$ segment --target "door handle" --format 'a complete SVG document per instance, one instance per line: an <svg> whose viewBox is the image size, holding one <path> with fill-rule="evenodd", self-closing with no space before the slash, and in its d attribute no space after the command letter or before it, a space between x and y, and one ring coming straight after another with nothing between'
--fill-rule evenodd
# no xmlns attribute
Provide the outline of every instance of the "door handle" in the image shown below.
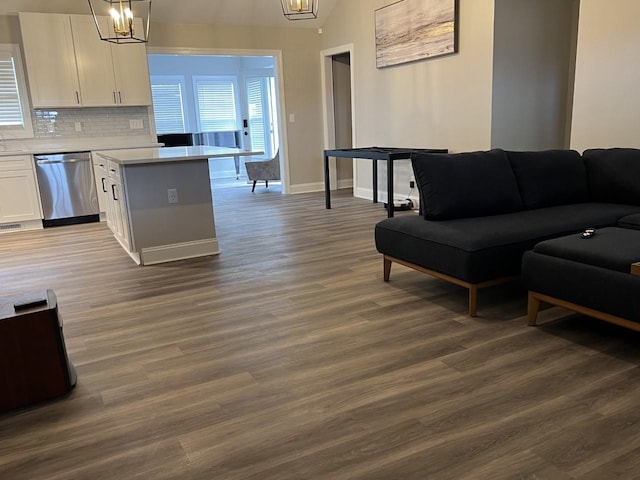
<svg viewBox="0 0 640 480"><path fill-rule="evenodd" d="M107 193L107 190L105 184L105 180L107 180L103 177L101 178L103 193Z"/></svg>
<svg viewBox="0 0 640 480"><path fill-rule="evenodd" d="M116 93L115 91L111 92L113 93L113 100L114 104L117 104Z"/></svg>
<svg viewBox="0 0 640 480"><path fill-rule="evenodd" d="M115 189L116 185L114 184L112 184L112 196L114 201L118 201L119 200L118 197L116 197Z"/></svg>
<svg viewBox="0 0 640 480"><path fill-rule="evenodd" d="M79 93L78 91L75 92L76 96L77 104L80 104L80 100Z"/></svg>
<svg viewBox="0 0 640 480"><path fill-rule="evenodd" d="M122 98L121 91L118 92L119 102L122 103Z"/></svg>

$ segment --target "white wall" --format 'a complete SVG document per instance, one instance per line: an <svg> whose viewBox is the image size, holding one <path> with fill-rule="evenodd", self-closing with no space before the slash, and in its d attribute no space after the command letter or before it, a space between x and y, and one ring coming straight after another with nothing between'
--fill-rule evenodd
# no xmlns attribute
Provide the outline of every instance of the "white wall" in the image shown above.
<svg viewBox="0 0 640 480"><path fill-rule="evenodd" d="M354 49L351 68L355 83L354 98L355 102L356 146L402 146L430 148L447 148L453 151L464 151L490 148L491 139L491 102L494 0L459 0L459 53L443 57L381 69L375 67L375 43L374 10L394 2L381 0L339 0L323 29L322 50L353 43ZM355 194L371 198L371 162L356 161L357 168ZM408 193L408 180L412 173L408 161L398 166L396 190L400 199ZM385 171L380 174L380 198L386 199Z"/></svg>
<svg viewBox="0 0 640 480"><path fill-rule="evenodd" d="M578 36L571 141L571 147L580 151L589 148L623 146L640 148L640 0L581 0Z"/></svg>

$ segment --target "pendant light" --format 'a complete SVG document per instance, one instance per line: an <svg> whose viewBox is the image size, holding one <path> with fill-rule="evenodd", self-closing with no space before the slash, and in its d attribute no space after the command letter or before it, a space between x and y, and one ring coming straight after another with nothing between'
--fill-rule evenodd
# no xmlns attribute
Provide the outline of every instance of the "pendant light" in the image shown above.
<svg viewBox="0 0 640 480"><path fill-rule="evenodd" d="M151 6L151 0L88 0L91 11L101 40L113 43L147 43L149 38L149 26Z"/></svg>
<svg viewBox="0 0 640 480"><path fill-rule="evenodd" d="M320 0L280 0L284 16L289 20L298 20L313 19L317 18L318 4Z"/></svg>

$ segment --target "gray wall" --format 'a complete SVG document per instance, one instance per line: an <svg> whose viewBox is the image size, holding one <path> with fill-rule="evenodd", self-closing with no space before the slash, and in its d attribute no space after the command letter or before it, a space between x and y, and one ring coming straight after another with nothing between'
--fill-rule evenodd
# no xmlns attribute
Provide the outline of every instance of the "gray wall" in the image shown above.
<svg viewBox="0 0 640 480"><path fill-rule="evenodd" d="M589 148L622 146L640 148L640 29L638 24L640 19L640 0L581 0L576 65L576 74L571 142L571 147L580 151Z"/></svg>
<svg viewBox="0 0 640 480"><path fill-rule="evenodd" d="M538 150L567 147L569 143L567 136L567 114L571 100L568 95L569 87L573 80L573 38L578 25L574 10L579 4L574 0L495 0L491 143L492 147L519 150Z"/></svg>
<svg viewBox="0 0 640 480"><path fill-rule="evenodd" d="M335 148L352 148L352 125L351 102L351 78L350 55L348 54L341 54L333 56L332 67L334 102L335 142ZM352 162L344 161L337 161L337 177L338 187L346 185L351 186L353 177L352 172Z"/></svg>

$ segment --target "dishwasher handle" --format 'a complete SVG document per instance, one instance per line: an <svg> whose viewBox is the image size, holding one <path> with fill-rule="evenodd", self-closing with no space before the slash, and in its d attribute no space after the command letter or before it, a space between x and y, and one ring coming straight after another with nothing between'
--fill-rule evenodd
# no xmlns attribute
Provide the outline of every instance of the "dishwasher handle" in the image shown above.
<svg viewBox="0 0 640 480"><path fill-rule="evenodd" d="M63 164L70 163L85 162L90 160L83 159L79 159L71 158L72 159L54 160L40 159L36 159L36 164L40 165L49 164Z"/></svg>

